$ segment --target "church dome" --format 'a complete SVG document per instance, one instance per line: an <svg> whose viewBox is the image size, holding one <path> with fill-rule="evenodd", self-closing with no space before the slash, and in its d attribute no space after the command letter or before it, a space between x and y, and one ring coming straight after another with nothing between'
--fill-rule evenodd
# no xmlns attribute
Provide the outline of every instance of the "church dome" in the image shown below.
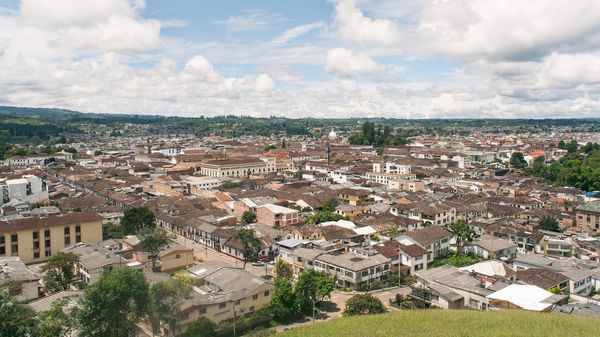
<svg viewBox="0 0 600 337"><path fill-rule="evenodd" d="M337 135L335 131L334 132L333 127L331 131L328 135L328 139L332 141L336 140L337 139Z"/></svg>

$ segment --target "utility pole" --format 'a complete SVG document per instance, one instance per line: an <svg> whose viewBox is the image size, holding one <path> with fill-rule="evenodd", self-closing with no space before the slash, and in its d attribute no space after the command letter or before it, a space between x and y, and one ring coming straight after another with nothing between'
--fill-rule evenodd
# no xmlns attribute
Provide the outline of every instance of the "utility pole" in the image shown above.
<svg viewBox="0 0 600 337"><path fill-rule="evenodd" d="M235 301L233 301L233 336L236 337L236 316L235 305Z"/></svg>
<svg viewBox="0 0 600 337"><path fill-rule="evenodd" d="M401 251L400 246L401 248L401 243L398 241L398 277L398 286L400 289L401 285L401 268L400 270L401 264Z"/></svg>

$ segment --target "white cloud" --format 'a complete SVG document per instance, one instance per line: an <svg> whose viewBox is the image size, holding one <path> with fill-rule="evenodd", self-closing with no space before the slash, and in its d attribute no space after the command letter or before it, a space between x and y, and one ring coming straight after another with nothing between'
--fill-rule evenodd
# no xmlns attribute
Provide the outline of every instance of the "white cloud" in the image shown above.
<svg viewBox="0 0 600 337"><path fill-rule="evenodd" d="M273 64L264 65L259 67L259 71L263 71L273 77L275 80L287 83L293 83L302 81L303 79L302 75L299 74L290 67L285 65Z"/></svg>
<svg viewBox="0 0 600 337"><path fill-rule="evenodd" d="M339 37L345 41L365 46L393 46L399 44L402 34L401 26L392 20L384 18L372 18L365 16L363 12L357 7L357 0L334 0L334 21L333 25Z"/></svg>
<svg viewBox="0 0 600 337"><path fill-rule="evenodd" d="M281 44L286 43L302 35L306 34L312 30L320 28L324 26L324 22L317 22L315 23L311 23L302 25L289 29L284 32L279 36L272 41L276 44Z"/></svg>
<svg viewBox="0 0 600 337"><path fill-rule="evenodd" d="M261 10L246 10L243 15L231 16L224 20L217 20L212 23L219 25L224 25L228 31L233 32L246 31L266 28L268 26L283 19L280 14L271 14Z"/></svg>
<svg viewBox="0 0 600 337"><path fill-rule="evenodd" d="M356 53L348 49L342 48L335 48L328 51L327 53L325 69L329 72L333 72L339 76L346 77L351 77L361 75L369 75L383 72L384 71L389 68L379 65L366 54Z"/></svg>

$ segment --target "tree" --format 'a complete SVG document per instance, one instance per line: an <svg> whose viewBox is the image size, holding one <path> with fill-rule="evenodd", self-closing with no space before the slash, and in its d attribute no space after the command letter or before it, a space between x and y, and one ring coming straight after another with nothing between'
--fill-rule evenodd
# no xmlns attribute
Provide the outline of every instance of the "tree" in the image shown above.
<svg viewBox="0 0 600 337"><path fill-rule="evenodd" d="M48 261L40 270L45 274L43 278L44 282L44 289L48 292L54 292L68 289L72 280L75 275L74 266L79 260L79 258L76 254L70 253L58 252L57 254L51 257Z"/></svg>
<svg viewBox="0 0 600 337"><path fill-rule="evenodd" d="M35 337L70 337L76 328L77 322L75 317L77 312L76 308L72 309L68 312L65 312L66 298L53 303L50 309L39 314L38 319L39 322L36 329Z"/></svg>
<svg viewBox="0 0 600 337"><path fill-rule="evenodd" d="M257 237L253 229L242 228L235 234L234 238L240 241L242 246L242 250L244 261L243 268L245 268L247 262L254 262L258 260L258 256L260 252L262 244L261 240Z"/></svg>
<svg viewBox="0 0 600 337"><path fill-rule="evenodd" d="M251 211L245 211L242 215L241 220L242 224L250 224L256 222L256 214Z"/></svg>
<svg viewBox="0 0 600 337"><path fill-rule="evenodd" d="M191 282L185 277L180 276L178 277L173 277L166 281L157 283L151 286L150 291L150 295L153 311L158 316L157 318L168 324L170 331L175 332L176 321L179 316L179 313L184 300L191 298L193 279Z"/></svg>
<svg viewBox="0 0 600 337"><path fill-rule="evenodd" d="M358 294L354 296L346 301L346 308L343 314L346 316L362 315L371 314L376 314L383 313L387 311L385 307L381 301L377 298L368 293L366 294Z"/></svg>
<svg viewBox="0 0 600 337"><path fill-rule="evenodd" d="M155 217L151 210L145 206L141 206L143 207L131 208L126 210L121 220L121 225L124 235L129 235L137 232L145 228L150 228L155 227Z"/></svg>
<svg viewBox="0 0 600 337"><path fill-rule="evenodd" d="M288 263L284 260L280 258L279 257L276 261L275 266L275 277L278 278L282 278L287 280L291 280L292 278L292 271Z"/></svg>
<svg viewBox="0 0 600 337"><path fill-rule="evenodd" d="M462 254L462 249L463 243L467 241L472 241L475 236L474 230L462 219L458 219L458 220L450 225L449 228L453 235L456 239L457 250L457 254Z"/></svg>
<svg viewBox="0 0 600 337"><path fill-rule="evenodd" d="M296 283L295 287L296 305L301 312L310 312L315 304L319 303L333 291L334 285L334 280L329 274L322 272L318 272L312 269L310 269L300 274Z"/></svg>
<svg viewBox="0 0 600 337"><path fill-rule="evenodd" d="M204 317L200 317L194 322L190 325L184 336L187 337L210 337L215 336L215 326L213 322L211 322L208 318Z"/></svg>
<svg viewBox="0 0 600 337"><path fill-rule="evenodd" d="M142 272L129 268L121 268L103 273L97 283L86 289L80 319L81 330L80 335L84 337L124 337L135 336L135 323L148 314L150 307L150 298L148 284Z"/></svg>
<svg viewBox="0 0 600 337"><path fill-rule="evenodd" d="M331 198L326 200L323 202L323 207L322 207L324 211L334 211L337 206L339 205L339 201L335 198Z"/></svg>
<svg viewBox="0 0 600 337"><path fill-rule="evenodd" d="M163 229L154 227L155 228L149 228L143 229L137 233L140 240L140 242L145 251L147 251L152 262L152 270L155 271L156 265L156 261L161 251L168 246L169 241L167 237L166 233Z"/></svg>
<svg viewBox="0 0 600 337"><path fill-rule="evenodd" d="M560 149L565 149L566 145L567 144L563 141L565 140L560 140L557 146Z"/></svg>
<svg viewBox="0 0 600 337"><path fill-rule="evenodd" d="M519 152L513 152L510 159L510 165L516 168L523 168L527 166L527 162L524 158L523 154Z"/></svg>
<svg viewBox="0 0 600 337"><path fill-rule="evenodd" d="M305 218L305 222L312 224L318 224L324 222L332 221L336 221L342 219L347 219L347 218L339 214L335 213L331 211L318 211L313 214Z"/></svg>
<svg viewBox="0 0 600 337"><path fill-rule="evenodd" d="M21 337L27 337L34 336L36 328L36 323L35 312L27 306L13 302L4 291L0 291L0 336Z"/></svg>
<svg viewBox="0 0 600 337"><path fill-rule="evenodd" d="M284 320L290 318L297 313L297 310L295 294L290 280L280 277L275 277L275 290L270 301L270 309L276 320Z"/></svg>
<svg viewBox="0 0 600 337"><path fill-rule="evenodd" d="M559 223L554 217L550 216L545 216L540 220L538 229L543 230L555 232L561 232L560 224Z"/></svg>
<svg viewBox="0 0 600 337"><path fill-rule="evenodd" d="M570 140L572 141L568 143L565 148L566 149L568 153L576 153L578 149L578 142L575 140Z"/></svg>
<svg viewBox="0 0 600 337"><path fill-rule="evenodd" d="M271 150L275 150L276 148L276 146L274 145L270 145L264 148L264 152L270 152Z"/></svg>

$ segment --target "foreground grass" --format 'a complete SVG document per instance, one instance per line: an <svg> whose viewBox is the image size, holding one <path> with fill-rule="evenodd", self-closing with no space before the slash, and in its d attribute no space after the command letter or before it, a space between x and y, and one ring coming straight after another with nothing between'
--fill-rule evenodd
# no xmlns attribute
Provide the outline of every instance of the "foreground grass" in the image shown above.
<svg viewBox="0 0 600 337"><path fill-rule="evenodd" d="M286 337L326 337L333 336L356 337L388 337L392 336L413 337L478 337L482 336L489 337L563 337L570 336L585 337L600 336L600 320L597 319L521 311L500 311L484 312L457 310L422 310L418 311L402 311L370 316L360 316L343 318L308 326L296 328L283 334Z"/></svg>

